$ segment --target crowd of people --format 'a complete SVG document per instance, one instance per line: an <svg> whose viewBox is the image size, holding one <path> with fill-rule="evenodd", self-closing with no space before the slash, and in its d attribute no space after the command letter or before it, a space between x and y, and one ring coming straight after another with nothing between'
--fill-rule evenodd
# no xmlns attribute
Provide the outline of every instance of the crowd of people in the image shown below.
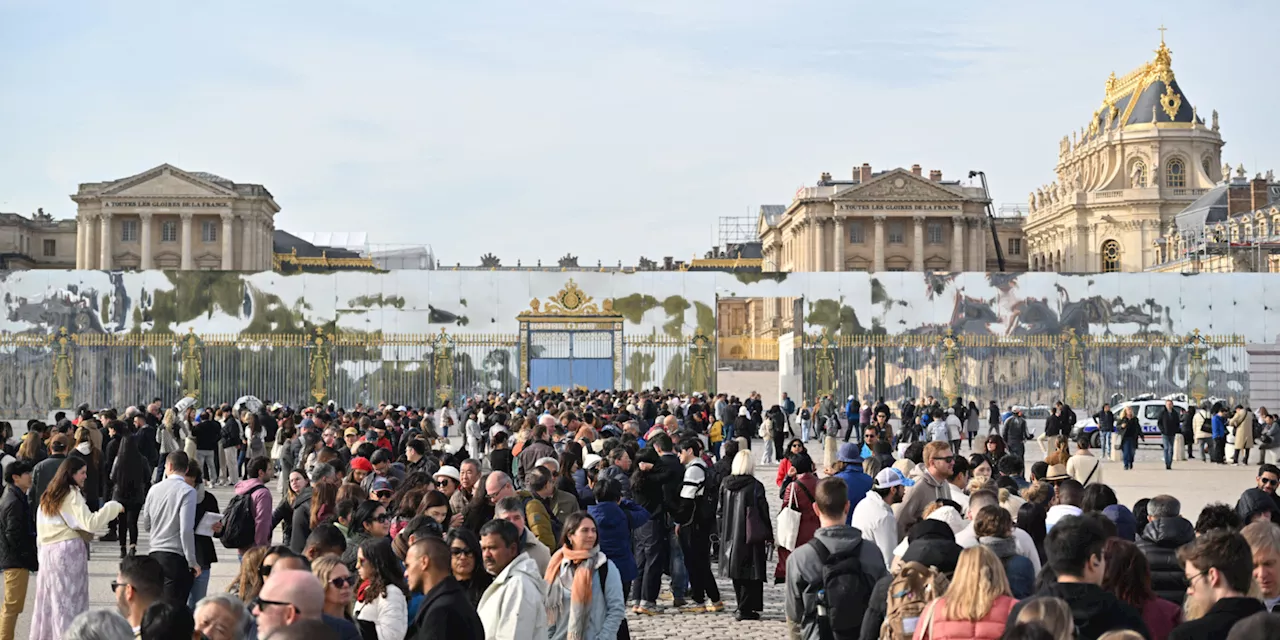
<svg viewBox="0 0 1280 640"><path fill-rule="evenodd" d="M760 620L766 583L785 584L785 611L792 637L806 640L988 638L1280 638L1280 580L1279 469L1266 463L1235 505L1210 504L1192 525L1173 496L1159 495L1127 508L1103 481L1104 464L1083 437L1072 454L1065 439L1075 414L1059 404L1045 460L1025 467L1024 444L1032 438L1023 417L989 404L986 428L976 402L945 407L930 397L901 405L895 416L882 400L837 408L828 396L799 406L786 396L766 408L761 398L652 391L537 392L469 397L458 407L418 408L395 405L291 408L260 401L200 408L189 398L166 410L160 403L56 416L52 425L33 421L20 439L6 432L0 516L0 563L5 581L0 640L11 639L34 572L31 638L42 640L104 638L292 638L569 640L630 637L628 620L675 610L687 615L726 611L717 577L729 579L736 620ZM119 542L120 565L112 586L118 611L89 611L88 540ZM219 545L236 553L239 570L229 585L209 585ZM775 465L773 488L758 480L756 465ZM222 506L208 486L234 486L233 497ZM821 469L807 448L814 438L824 447ZM461 429L462 446L449 445L448 429ZM659 604L665 583L672 601ZM773 490L783 506L769 507Z"/></svg>

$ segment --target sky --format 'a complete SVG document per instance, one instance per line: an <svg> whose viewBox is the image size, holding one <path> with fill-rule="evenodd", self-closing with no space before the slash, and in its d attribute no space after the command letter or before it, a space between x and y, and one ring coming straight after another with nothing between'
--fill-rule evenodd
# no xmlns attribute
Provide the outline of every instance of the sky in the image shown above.
<svg viewBox="0 0 1280 640"><path fill-rule="evenodd" d="M268 187L281 207L275 227L292 232L367 232L372 243L430 244L442 266L473 264L492 251L507 265L578 255L581 265L700 256L715 243L719 216L754 216L761 204L782 204L825 171L840 179L866 161L876 170L916 164L952 179L985 170L996 203L1026 204L1028 191L1052 181L1060 137L1080 128L1100 105L1109 72L1121 76L1152 58L1164 24L1178 83L1202 117L1220 112L1225 160L1255 173L1278 165L1272 116L1280 87L1270 80L1280 2L1196 2L888 2L777 0L581 0L214 2L0 0L0 211L74 217L77 184L125 178L164 163Z"/></svg>

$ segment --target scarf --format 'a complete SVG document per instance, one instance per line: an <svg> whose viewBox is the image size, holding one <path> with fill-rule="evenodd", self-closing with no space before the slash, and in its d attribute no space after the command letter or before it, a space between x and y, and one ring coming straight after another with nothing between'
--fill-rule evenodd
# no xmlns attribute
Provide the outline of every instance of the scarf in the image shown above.
<svg viewBox="0 0 1280 640"><path fill-rule="evenodd" d="M548 586L552 588L560 586L558 580L563 560L569 560L573 571L567 634L567 640L583 640L586 636L587 626L592 597L593 574L607 560L597 546L589 550L573 550L562 547L552 557L545 575ZM549 594L547 601L547 622L549 627L554 627L563 611L563 597L557 595L553 597Z"/></svg>

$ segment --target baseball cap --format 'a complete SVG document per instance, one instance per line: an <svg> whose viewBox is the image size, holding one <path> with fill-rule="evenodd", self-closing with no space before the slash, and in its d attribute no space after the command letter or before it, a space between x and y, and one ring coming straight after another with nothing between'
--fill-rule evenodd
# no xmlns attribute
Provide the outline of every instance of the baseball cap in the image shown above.
<svg viewBox="0 0 1280 640"><path fill-rule="evenodd" d="M837 458L838 462L862 464L860 447L855 443L842 443L838 449Z"/></svg>
<svg viewBox="0 0 1280 640"><path fill-rule="evenodd" d="M387 490L393 490L390 481L382 477L378 477L371 483L370 490L372 492Z"/></svg>
<svg viewBox="0 0 1280 640"><path fill-rule="evenodd" d="M460 483L460 471L455 467L450 465L446 465L441 467L433 476L435 478L446 477L451 479L456 482Z"/></svg>
<svg viewBox="0 0 1280 640"><path fill-rule="evenodd" d="M915 482L906 477L902 472L895 468L892 467L883 469L876 475L875 479L874 488L879 489L885 489L897 486L904 486L908 487L913 486Z"/></svg>
<svg viewBox="0 0 1280 640"><path fill-rule="evenodd" d="M592 469L601 463L603 459L601 456L590 453L586 453L583 458L583 469Z"/></svg>
<svg viewBox="0 0 1280 640"><path fill-rule="evenodd" d="M344 430L344 436L359 436L359 431L354 427L349 427Z"/></svg>

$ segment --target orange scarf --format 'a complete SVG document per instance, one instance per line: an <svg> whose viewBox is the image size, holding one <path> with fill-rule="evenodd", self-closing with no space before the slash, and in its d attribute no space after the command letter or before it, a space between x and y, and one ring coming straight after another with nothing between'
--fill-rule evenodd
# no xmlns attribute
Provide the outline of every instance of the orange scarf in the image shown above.
<svg viewBox="0 0 1280 640"><path fill-rule="evenodd" d="M573 574L570 592L570 607L567 636L567 640L581 640L585 638L593 587L593 575L604 557L597 547L587 550L573 550L562 547L552 556L545 575L545 580L549 588L557 587L562 562L567 558L572 564ZM562 612L562 598L548 593L548 626L554 626Z"/></svg>

